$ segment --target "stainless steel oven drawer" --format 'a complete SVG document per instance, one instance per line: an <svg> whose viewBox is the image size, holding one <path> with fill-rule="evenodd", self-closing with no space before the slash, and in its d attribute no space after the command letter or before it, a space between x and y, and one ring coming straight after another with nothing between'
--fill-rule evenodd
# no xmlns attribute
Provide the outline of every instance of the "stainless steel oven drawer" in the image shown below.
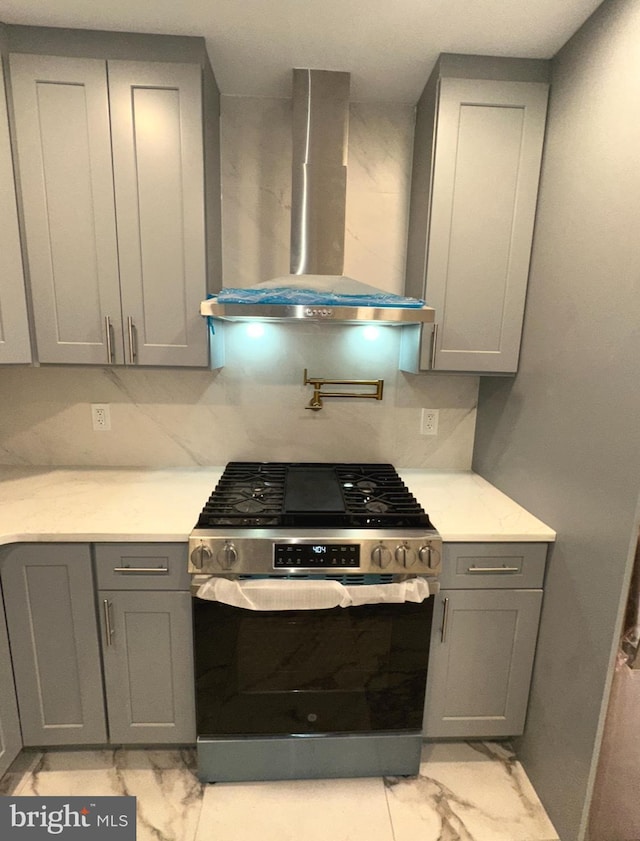
<svg viewBox="0 0 640 841"><path fill-rule="evenodd" d="M546 543L518 543L445 543L443 549L443 560L440 583L441 589L534 589L542 587L548 546Z"/></svg>
<svg viewBox="0 0 640 841"><path fill-rule="evenodd" d="M187 571L187 543L109 543L95 545L95 558L98 589L117 590L190 590L190 577Z"/></svg>

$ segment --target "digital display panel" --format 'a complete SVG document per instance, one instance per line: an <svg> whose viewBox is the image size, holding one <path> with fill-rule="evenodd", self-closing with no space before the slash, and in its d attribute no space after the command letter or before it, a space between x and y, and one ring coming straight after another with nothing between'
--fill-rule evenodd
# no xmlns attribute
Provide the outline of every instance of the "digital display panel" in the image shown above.
<svg viewBox="0 0 640 841"><path fill-rule="evenodd" d="M331 569L358 568L360 564L360 545L323 544L319 543L301 544L285 544L275 543L274 548L274 568L298 568Z"/></svg>

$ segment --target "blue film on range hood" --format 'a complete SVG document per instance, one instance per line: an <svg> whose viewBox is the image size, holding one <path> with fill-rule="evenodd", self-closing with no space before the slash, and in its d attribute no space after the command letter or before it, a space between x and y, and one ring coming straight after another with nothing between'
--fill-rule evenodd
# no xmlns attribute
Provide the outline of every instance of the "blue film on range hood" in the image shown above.
<svg viewBox="0 0 640 841"><path fill-rule="evenodd" d="M231 321L247 321L264 320L284 322L319 321L330 323L360 323L373 322L390 325L399 325L434 322L435 311L419 300L395 295L374 289L370 292L350 293L294 287L276 286L264 288L239 289L225 289L217 296L213 296L201 304L201 315Z"/></svg>
<svg viewBox="0 0 640 841"><path fill-rule="evenodd" d="M389 293L375 291L370 294L342 294L337 292L278 286L263 289L253 288L225 288L216 297L218 303L241 304L294 305L322 306L422 308L425 302L414 298L408 298Z"/></svg>

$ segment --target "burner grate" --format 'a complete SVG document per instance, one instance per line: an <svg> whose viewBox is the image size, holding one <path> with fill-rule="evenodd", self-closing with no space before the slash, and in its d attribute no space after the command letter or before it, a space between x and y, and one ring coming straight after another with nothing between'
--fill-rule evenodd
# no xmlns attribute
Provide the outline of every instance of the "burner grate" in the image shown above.
<svg viewBox="0 0 640 841"><path fill-rule="evenodd" d="M359 464L248 462L230 462L200 515L198 527L238 526L247 528L277 526L308 528L334 527L363 528L432 527L427 515L390 464Z"/></svg>
<svg viewBox="0 0 640 841"><path fill-rule="evenodd" d="M286 463L230 462L202 511L198 524L199 527L230 525L246 527L256 527L278 525L281 521L286 473Z"/></svg>

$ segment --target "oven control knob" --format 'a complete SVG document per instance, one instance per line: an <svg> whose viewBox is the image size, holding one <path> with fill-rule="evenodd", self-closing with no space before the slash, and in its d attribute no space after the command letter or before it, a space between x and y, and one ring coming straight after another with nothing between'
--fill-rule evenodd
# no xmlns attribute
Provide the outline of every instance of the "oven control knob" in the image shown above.
<svg viewBox="0 0 640 841"><path fill-rule="evenodd" d="M430 544L426 544L418 550L418 556L422 564L423 564L429 568L431 568L432 553Z"/></svg>
<svg viewBox="0 0 640 841"><path fill-rule="evenodd" d="M221 568L226 570L231 569L238 559L238 553L233 543L225 542L224 546L219 551L217 554L217 560Z"/></svg>
<svg viewBox="0 0 640 841"><path fill-rule="evenodd" d="M396 546L395 555L396 560L405 567L411 567L416 561L416 553L412 548L405 543Z"/></svg>
<svg viewBox="0 0 640 841"><path fill-rule="evenodd" d="M389 549L381 543L380 543L374 547L371 552L371 559L374 565L384 568L391 562L391 553Z"/></svg>
<svg viewBox="0 0 640 841"><path fill-rule="evenodd" d="M430 544L426 544L419 549L418 554L421 562L426 565L430 570L438 569L440 558L439 552Z"/></svg>
<svg viewBox="0 0 640 841"><path fill-rule="evenodd" d="M206 563L212 558L212 553L209 547L202 543L194 549L191 554L191 561L195 568L202 570Z"/></svg>

